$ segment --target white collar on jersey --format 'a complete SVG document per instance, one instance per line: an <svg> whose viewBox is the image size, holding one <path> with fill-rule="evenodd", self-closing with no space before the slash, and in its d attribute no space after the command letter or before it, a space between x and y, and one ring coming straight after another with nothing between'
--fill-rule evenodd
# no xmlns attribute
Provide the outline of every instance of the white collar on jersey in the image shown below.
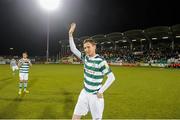
<svg viewBox="0 0 180 120"><path fill-rule="evenodd" d="M26 58L21 58L24 60L28 60L28 58L24 59Z"/></svg>
<svg viewBox="0 0 180 120"><path fill-rule="evenodd" d="M90 59L95 58L97 56L99 56L99 54L96 54L92 57L88 56Z"/></svg>

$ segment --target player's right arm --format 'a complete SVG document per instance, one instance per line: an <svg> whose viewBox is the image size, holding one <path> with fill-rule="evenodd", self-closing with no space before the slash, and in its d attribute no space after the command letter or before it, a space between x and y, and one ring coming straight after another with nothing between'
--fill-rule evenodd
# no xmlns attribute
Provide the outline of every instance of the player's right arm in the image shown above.
<svg viewBox="0 0 180 120"><path fill-rule="evenodd" d="M18 62L18 66L20 69L21 65L22 67L23 61L21 58Z"/></svg>
<svg viewBox="0 0 180 120"><path fill-rule="evenodd" d="M76 24L74 23L72 23L69 30L69 39L70 49L77 57L81 59L81 53L76 47L75 42L74 44L73 34L75 30L76 26Z"/></svg>
<svg viewBox="0 0 180 120"><path fill-rule="evenodd" d="M30 59L28 59L28 62L31 67L32 67L32 64Z"/></svg>

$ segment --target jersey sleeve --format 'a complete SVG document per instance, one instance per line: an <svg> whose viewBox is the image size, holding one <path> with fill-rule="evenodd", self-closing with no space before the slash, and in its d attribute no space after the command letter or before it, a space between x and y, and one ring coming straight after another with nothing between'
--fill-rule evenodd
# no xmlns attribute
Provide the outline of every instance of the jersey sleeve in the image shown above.
<svg viewBox="0 0 180 120"><path fill-rule="evenodd" d="M18 62L18 66L21 66L23 63L24 62L23 59L20 59Z"/></svg>
<svg viewBox="0 0 180 120"><path fill-rule="evenodd" d="M28 59L29 64L32 65L31 61L32 60Z"/></svg>
<svg viewBox="0 0 180 120"><path fill-rule="evenodd" d="M22 64L22 60L21 58L18 62L18 64Z"/></svg>
<svg viewBox="0 0 180 120"><path fill-rule="evenodd" d="M85 61L85 56L86 56L84 52L81 52L81 59L84 63Z"/></svg>
<svg viewBox="0 0 180 120"><path fill-rule="evenodd" d="M70 50L74 53L72 54L75 54L80 60L81 58L81 52L77 49L75 44L74 41L73 37L69 37Z"/></svg>
<svg viewBox="0 0 180 120"><path fill-rule="evenodd" d="M107 75L112 72L112 71L109 66L106 60L103 60L100 64L100 71L104 74L102 75Z"/></svg>

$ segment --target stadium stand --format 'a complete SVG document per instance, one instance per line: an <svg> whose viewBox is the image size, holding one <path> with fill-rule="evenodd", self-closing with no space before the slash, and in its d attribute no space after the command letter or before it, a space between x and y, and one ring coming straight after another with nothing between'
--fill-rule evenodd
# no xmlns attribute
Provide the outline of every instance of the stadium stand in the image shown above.
<svg viewBox="0 0 180 120"><path fill-rule="evenodd" d="M104 35L105 34L100 34L92 36L85 36L78 38L74 38L75 43L77 48L81 51L83 51L83 43L84 39L91 38L95 40L97 44L97 53L104 57L108 62L111 65L137 66L147 66L170 67L180 67L180 24L169 27L167 26L160 26L149 28L143 30L139 29L133 30L129 30L122 33L120 32L115 32ZM71 52L69 46L69 40L65 39L59 41L59 52L57 57L55 56L49 58L50 63L76 64L81 64L81 61L75 56ZM33 63L41 64L46 62L46 56L31 56L30 58ZM10 60L12 56L1 56L0 59L0 64L9 64ZM13 56L13 58L19 60L18 56Z"/></svg>
<svg viewBox="0 0 180 120"><path fill-rule="evenodd" d="M180 67L180 24L169 27L170 26L160 26L149 28L143 30L139 29L126 31L122 33L120 32L116 32L104 35L105 34L100 34L92 36L86 36L78 38L74 38L78 49L83 50L82 44L84 39L91 38L95 40L97 44L97 50L98 54L102 55L110 64L115 64L119 63L121 65L140 65L144 66L175 67ZM60 42L61 48L60 50L61 58L71 56L72 54L69 49L68 40L61 40ZM75 63L76 62L81 62L77 59L73 59Z"/></svg>

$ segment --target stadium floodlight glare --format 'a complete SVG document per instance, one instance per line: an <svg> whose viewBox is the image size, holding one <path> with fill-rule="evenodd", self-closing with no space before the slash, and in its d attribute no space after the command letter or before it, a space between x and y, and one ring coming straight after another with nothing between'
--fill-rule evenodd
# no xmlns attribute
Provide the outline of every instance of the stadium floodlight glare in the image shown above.
<svg viewBox="0 0 180 120"><path fill-rule="evenodd" d="M39 2L42 8L43 8L48 11L52 11L56 10L59 6L60 2L60 0L39 0Z"/></svg>
<svg viewBox="0 0 180 120"><path fill-rule="evenodd" d="M49 55L49 35L50 31L49 24L50 19L49 14L50 12L55 10L59 7L60 3L60 0L39 0L39 3L41 7L48 11L47 14L47 45L46 58L48 63Z"/></svg>

